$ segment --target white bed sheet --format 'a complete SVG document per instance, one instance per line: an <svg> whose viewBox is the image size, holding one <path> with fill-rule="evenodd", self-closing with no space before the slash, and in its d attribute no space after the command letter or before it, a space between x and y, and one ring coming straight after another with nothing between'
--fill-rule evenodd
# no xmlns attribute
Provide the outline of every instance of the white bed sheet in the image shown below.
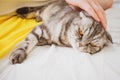
<svg viewBox="0 0 120 80"><path fill-rule="evenodd" d="M104 48L102 51L94 55L91 55L84 53L81 52L79 53L75 51L71 48L63 47L59 47L54 45L50 46L44 46L36 47L31 53L25 61L21 64L14 65L10 65L7 58L0 62L0 80L120 80L120 24L120 8L117 7L117 8L113 6L114 7L107 11L108 25L108 32L109 30L113 38L114 44L109 46L109 47Z"/></svg>

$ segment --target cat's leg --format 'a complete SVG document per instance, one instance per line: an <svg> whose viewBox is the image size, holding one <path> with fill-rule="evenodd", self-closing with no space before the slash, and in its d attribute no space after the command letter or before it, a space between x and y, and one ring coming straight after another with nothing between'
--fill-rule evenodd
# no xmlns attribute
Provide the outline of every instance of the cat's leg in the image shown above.
<svg viewBox="0 0 120 80"><path fill-rule="evenodd" d="M22 63L26 58L27 56L34 47L35 47L39 40L42 34L42 28L41 30L40 26L37 26L27 37L26 39L17 45L14 49L14 52L13 50L10 56L10 63L14 64L18 63Z"/></svg>
<svg viewBox="0 0 120 80"><path fill-rule="evenodd" d="M38 21L42 21L42 17L41 19L40 14L42 7L43 6L40 6L36 7L26 7L18 8L16 11L17 16L21 17L22 18L35 18L36 20L36 21L40 22Z"/></svg>

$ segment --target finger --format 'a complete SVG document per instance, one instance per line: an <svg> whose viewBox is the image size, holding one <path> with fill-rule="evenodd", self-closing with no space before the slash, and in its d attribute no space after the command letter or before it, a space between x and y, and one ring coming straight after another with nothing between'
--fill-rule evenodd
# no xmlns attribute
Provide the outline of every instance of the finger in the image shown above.
<svg viewBox="0 0 120 80"><path fill-rule="evenodd" d="M93 8L95 12L99 18L101 23L102 23L104 28L106 28L107 24L106 16L104 11L100 5L96 0L89 0L90 2L89 1L90 4Z"/></svg>
<svg viewBox="0 0 120 80"><path fill-rule="evenodd" d="M107 24L106 14L103 8L102 8L98 2L95 3L98 5L98 6L101 12L101 15L100 16L98 15L102 24L103 24L103 27L106 28ZM102 16L103 16L103 17L102 18Z"/></svg>
<svg viewBox="0 0 120 80"><path fill-rule="evenodd" d="M107 21L106 18L105 13L103 13L100 11L96 11L96 12L98 15L102 24L103 24L103 26L105 29L107 25Z"/></svg>
<svg viewBox="0 0 120 80"><path fill-rule="evenodd" d="M79 6L81 8L90 14L95 20L99 22L100 20L98 16L97 16L95 11L94 10L90 5L88 2L84 2L84 4L80 3Z"/></svg>

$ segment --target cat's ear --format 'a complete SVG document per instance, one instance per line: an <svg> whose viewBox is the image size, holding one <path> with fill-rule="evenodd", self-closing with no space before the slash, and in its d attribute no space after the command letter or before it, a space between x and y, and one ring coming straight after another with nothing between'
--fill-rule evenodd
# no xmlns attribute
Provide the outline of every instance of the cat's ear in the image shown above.
<svg viewBox="0 0 120 80"><path fill-rule="evenodd" d="M79 14L80 17L82 18L86 17L83 12L82 10Z"/></svg>

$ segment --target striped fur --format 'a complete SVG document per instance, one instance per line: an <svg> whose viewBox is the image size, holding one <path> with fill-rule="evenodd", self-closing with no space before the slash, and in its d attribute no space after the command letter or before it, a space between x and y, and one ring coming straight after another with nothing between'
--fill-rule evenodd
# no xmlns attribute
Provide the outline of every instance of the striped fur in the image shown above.
<svg viewBox="0 0 120 80"><path fill-rule="evenodd" d="M28 36L23 42L18 45L17 46L17 47L12 53L10 57L10 60L12 64L19 63L23 62L27 55L32 50L34 46L39 45L46 45L55 44L61 46L73 47L73 48L78 50L81 51L92 54L100 51L106 45L113 42L111 37L106 30L102 27L101 23L99 23L96 21L84 11L74 11L68 6L64 0L58 0L60 1L55 1L51 3L44 5L45 6L34 7L23 13L20 11L24 11L25 8L31 8L31 7L28 7L20 8L19 11L17 9L19 15L23 16L23 14L25 18L36 18L37 22L38 21L42 19L45 22L41 25L38 25ZM32 12L32 16L31 14ZM23 55L24 53L24 57ZM31 10L33 11L30 11Z"/></svg>

